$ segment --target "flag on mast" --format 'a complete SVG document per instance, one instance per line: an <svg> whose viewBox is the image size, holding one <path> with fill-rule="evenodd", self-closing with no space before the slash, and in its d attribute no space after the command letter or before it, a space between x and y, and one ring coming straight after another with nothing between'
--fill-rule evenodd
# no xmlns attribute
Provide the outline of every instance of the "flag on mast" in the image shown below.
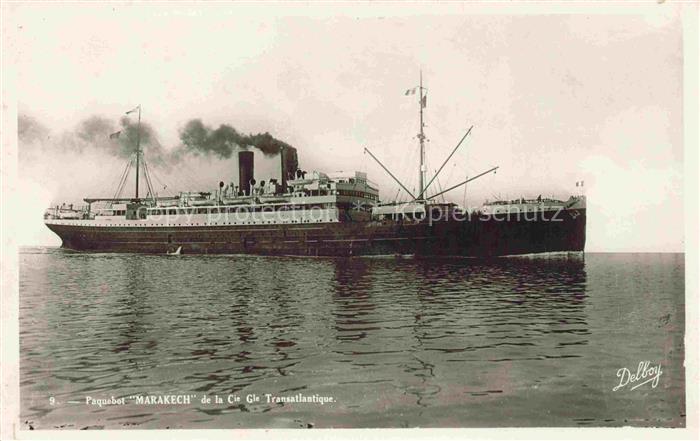
<svg viewBox="0 0 700 441"><path fill-rule="evenodd" d="M427 93L422 97L421 102L421 104L422 108L425 108L427 104Z"/></svg>
<svg viewBox="0 0 700 441"><path fill-rule="evenodd" d="M140 106L141 105L137 106L133 109L129 111L128 110L125 114L127 115L132 113L138 110L139 110Z"/></svg>

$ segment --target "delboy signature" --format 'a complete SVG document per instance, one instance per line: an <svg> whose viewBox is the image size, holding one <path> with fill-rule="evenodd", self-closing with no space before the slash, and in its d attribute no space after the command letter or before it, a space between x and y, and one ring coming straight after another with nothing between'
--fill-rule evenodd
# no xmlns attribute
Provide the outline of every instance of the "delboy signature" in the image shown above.
<svg viewBox="0 0 700 441"><path fill-rule="evenodd" d="M650 361L641 361L638 365L636 373L633 374L628 368L624 367L617 370L617 376L619 379L619 384L611 390L616 391L630 385L630 391L651 382L651 388L656 388L659 382L659 379L663 372L660 364L656 366L650 366Z"/></svg>

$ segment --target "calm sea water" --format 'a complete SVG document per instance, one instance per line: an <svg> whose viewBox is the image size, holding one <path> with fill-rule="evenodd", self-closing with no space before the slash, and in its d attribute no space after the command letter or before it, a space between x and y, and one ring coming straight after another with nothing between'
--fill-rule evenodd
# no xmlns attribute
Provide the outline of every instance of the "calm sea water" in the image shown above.
<svg viewBox="0 0 700 441"><path fill-rule="evenodd" d="M322 259L233 256L155 256L72 253L53 248L25 248L20 255L21 416L24 429L141 428L439 427L564 426L685 426L683 254L592 254L543 258L511 258L492 261L374 258ZM640 381L612 391L620 382L617 371L626 367L634 374L643 360L662 369L657 383ZM333 397L332 403L268 403L265 394L277 396ZM152 395L159 399L173 395L190 396L191 404L144 404L135 400ZM99 406L86 404L86 398L125 400L125 404Z"/></svg>

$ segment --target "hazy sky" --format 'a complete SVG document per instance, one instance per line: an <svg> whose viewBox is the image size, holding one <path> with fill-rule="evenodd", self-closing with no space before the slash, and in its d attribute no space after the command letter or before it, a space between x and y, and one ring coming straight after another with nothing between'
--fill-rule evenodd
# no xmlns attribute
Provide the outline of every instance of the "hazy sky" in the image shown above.
<svg viewBox="0 0 700 441"><path fill-rule="evenodd" d="M579 191L573 183L584 179L589 208L587 250L679 251L683 250L683 57L682 22L677 8L657 8L652 14L473 15L450 8L378 9L278 8L273 16L265 7L138 5L14 5L4 23L12 27L10 42L17 72L18 111L44 128L43 149L22 160L19 169L23 187L37 207L27 211L26 223L38 225L26 238L26 243L44 243L57 240L41 224L42 209L56 201L75 201L92 194L112 195L124 160L102 152L51 150L85 119L97 115L117 121L125 111L142 104L144 121L149 122L166 150L179 146L179 131L188 120L199 117L208 125L230 124L243 132L268 132L298 148L303 169L365 171L380 185L382 199L394 199L398 188L362 150L366 145L411 187L417 186L418 110L416 99L404 95L405 90L416 85L421 67L429 96L425 113L429 169L435 170L470 126L474 131L442 173L440 182L444 188L497 164L499 172L476 181L467 188L467 205L476 206L488 198L551 195L564 198ZM220 180L235 180L235 161L199 157L174 168L155 171L169 187L214 186ZM260 174L275 173L276 161L261 162ZM461 205L465 200L462 187L446 196Z"/></svg>

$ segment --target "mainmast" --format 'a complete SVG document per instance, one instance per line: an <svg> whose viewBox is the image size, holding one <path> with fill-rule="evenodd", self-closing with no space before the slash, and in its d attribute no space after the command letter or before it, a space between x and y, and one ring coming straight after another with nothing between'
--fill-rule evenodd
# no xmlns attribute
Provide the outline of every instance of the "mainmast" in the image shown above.
<svg viewBox="0 0 700 441"><path fill-rule="evenodd" d="M499 167L494 167L478 175L440 192L427 197L425 195L433 181L436 179L447 163L467 137L471 133L473 126L468 130L427 184L424 185L427 170L425 164L425 142L426 138L424 132L423 110L426 106L427 94L427 89L423 87L422 76L422 69L420 72L420 82L418 86L406 90L405 95L414 95L416 90L419 89L420 125L420 130L418 137L420 145L419 191L415 197L388 168L367 148L364 149L400 186L412 199L412 201L420 201L425 202L474 180L491 172L495 172Z"/></svg>
<svg viewBox="0 0 700 441"><path fill-rule="evenodd" d="M140 105L137 107L138 111L138 116L137 137L136 160L136 170L135 193L135 198L139 200L139 180L140 158L141 155L140 146L141 118L141 107ZM128 114L134 112L132 111L126 113Z"/></svg>
<svg viewBox="0 0 700 441"><path fill-rule="evenodd" d="M426 104L425 100L424 91L422 80L422 69L420 72L419 97L420 119L420 131L418 135L418 138L420 142L420 157L419 180L419 188L418 195L424 195L425 168L425 137L424 133L423 110Z"/></svg>

